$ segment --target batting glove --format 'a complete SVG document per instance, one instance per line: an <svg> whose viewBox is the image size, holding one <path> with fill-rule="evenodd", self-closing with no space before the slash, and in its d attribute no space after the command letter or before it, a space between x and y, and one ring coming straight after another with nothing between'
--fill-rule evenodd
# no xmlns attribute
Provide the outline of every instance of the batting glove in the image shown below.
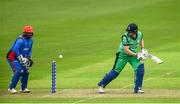
<svg viewBox="0 0 180 104"><path fill-rule="evenodd" d="M142 55L147 58L148 57L148 53L147 49L144 49L144 47L141 51Z"/></svg>
<svg viewBox="0 0 180 104"><path fill-rule="evenodd" d="M137 59L141 60L145 60L147 58L142 54L144 53L141 52L137 53Z"/></svg>

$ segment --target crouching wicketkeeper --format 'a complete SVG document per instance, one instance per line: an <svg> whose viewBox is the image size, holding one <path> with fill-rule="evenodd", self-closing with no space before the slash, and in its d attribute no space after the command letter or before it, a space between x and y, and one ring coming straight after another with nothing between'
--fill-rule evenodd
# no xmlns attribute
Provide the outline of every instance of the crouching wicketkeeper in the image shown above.
<svg viewBox="0 0 180 104"><path fill-rule="evenodd" d="M122 41L120 44L118 51L116 55L116 58L113 69L107 74L105 76L98 84L99 88L99 93L103 93L104 92L103 89L104 88L113 80L116 78L123 69L127 63L130 63L135 73L135 82L134 93L144 93L144 91L142 91L142 87L144 72L144 64L140 61L146 59L145 55L142 54L147 54L147 52L148 51L144 50L144 44L142 32L138 31L138 26L135 24L133 23L129 24L126 30L127 31L122 37ZM139 44L142 50L141 52L137 53L137 49Z"/></svg>
<svg viewBox="0 0 180 104"><path fill-rule="evenodd" d="M12 47L9 51L7 55L7 60L11 67L13 74L12 78L8 91L12 93L16 93L17 91L15 89L17 84L19 80L20 78L21 80L21 87L20 92L27 93L28 93L31 91L27 89L28 80L29 72L28 68L32 66L33 62L31 58L32 54L32 48L33 42L32 38L33 34L33 30L32 26L25 26L23 32L16 40L12 46Z"/></svg>

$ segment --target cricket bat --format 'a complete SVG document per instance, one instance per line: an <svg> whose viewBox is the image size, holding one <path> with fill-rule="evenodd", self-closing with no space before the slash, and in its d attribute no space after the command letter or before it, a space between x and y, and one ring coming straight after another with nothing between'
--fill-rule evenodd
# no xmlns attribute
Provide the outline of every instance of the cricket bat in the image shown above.
<svg viewBox="0 0 180 104"><path fill-rule="evenodd" d="M151 54L148 54L148 58L159 64L162 64L163 62L161 59Z"/></svg>

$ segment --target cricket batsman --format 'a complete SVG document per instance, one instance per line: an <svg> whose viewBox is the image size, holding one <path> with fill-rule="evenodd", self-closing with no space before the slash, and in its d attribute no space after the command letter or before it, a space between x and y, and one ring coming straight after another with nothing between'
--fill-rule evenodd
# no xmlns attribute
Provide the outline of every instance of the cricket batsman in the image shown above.
<svg viewBox="0 0 180 104"><path fill-rule="evenodd" d="M139 30L138 32L138 27L136 24L132 23L130 24L129 24L126 30L126 31L122 37L122 40L119 46L118 51L116 54L116 57L114 65L111 71L105 75L105 77L98 83L99 89L99 93L103 93L104 92L103 88L105 88L110 82L116 78L123 69L128 62L132 67L135 73L135 80L134 93L144 93L143 89L142 91L142 87L144 72L144 63L141 62L146 59L147 52L148 51L144 49L144 44L143 35ZM137 52L139 45L141 49L141 52Z"/></svg>
<svg viewBox="0 0 180 104"><path fill-rule="evenodd" d="M17 93L17 91L15 89L17 84L20 79L21 81L21 87L20 92L24 93L28 93L31 91L27 89L28 80L29 72L29 67L31 67L33 63L32 58L32 48L33 42L32 38L33 34L33 30L32 26L25 26L23 29L23 33L16 39L11 48L7 54L7 60L12 70L12 78L8 91L11 93Z"/></svg>

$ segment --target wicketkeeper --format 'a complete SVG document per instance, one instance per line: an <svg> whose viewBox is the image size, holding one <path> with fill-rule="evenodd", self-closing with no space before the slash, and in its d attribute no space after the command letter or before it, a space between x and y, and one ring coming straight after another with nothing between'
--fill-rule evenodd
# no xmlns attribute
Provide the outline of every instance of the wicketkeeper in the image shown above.
<svg viewBox="0 0 180 104"><path fill-rule="evenodd" d="M23 30L23 32L15 41L12 46L12 47L7 54L7 60L9 64L11 67L13 73L12 78L8 91L12 93L16 93L17 91L15 89L17 84L20 78L21 82L21 87L20 92L27 93L28 93L31 91L27 89L28 80L29 72L29 67L31 67L33 63L32 58L32 48L33 42L32 38L33 34L33 30L32 26L25 26Z"/></svg>
<svg viewBox="0 0 180 104"><path fill-rule="evenodd" d="M146 56L147 52L144 48L144 44L143 35L139 30L138 32L138 27L136 24L132 23L130 24L129 24L126 30L126 31L122 37L122 40L118 49L118 52L116 53L116 57L114 65L112 70L108 73L105 76L98 84L99 88L99 93L103 93L104 92L103 89L104 88L113 80L116 78L123 69L128 62L132 67L135 73L135 80L134 93L144 93L144 91L142 91L142 87L144 72L144 63L141 62L146 59ZM141 49L141 51L139 52L137 52L139 45Z"/></svg>

